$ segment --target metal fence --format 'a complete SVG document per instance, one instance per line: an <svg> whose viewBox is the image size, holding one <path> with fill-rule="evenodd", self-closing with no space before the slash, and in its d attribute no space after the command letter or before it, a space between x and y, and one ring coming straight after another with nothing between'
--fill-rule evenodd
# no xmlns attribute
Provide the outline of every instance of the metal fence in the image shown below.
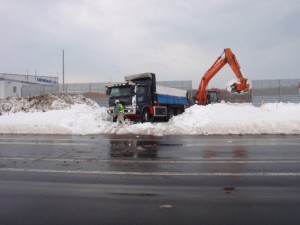
<svg viewBox="0 0 300 225"><path fill-rule="evenodd" d="M299 90L300 86L300 79L286 79L282 80L252 80L252 104L256 106L260 106L265 103L283 102L300 103L300 95Z"/></svg>
<svg viewBox="0 0 300 225"><path fill-rule="evenodd" d="M31 84L29 85L23 85L21 89L21 96L24 97L29 96L33 96L43 94L47 94L58 93L59 91L59 86L57 85L49 85L35 84Z"/></svg>
<svg viewBox="0 0 300 225"><path fill-rule="evenodd" d="M60 93L73 94L81 94L95 101L98 105L103 106L108 106L108 98L105 93L106 93L106 89L105 85L109 84L107 83L75 83L71 84L59 85L59 91Z"/></svg>
<svg viewBox="0 0 300 225"><path fill-rule="evenodd" d="M265 103L284 102L300 103L300 79L287 79L285 80L252 80L252 104L255 106L260 106ZM44 94L58 93L75 94L81 94L96 101L100 106L108 106L108 99L105 93L106 89L105 85L109 83L73 83L75 84L55 85L47 85L37 84L23 85L21 92L22 97L29 96ZM192 90L192 81L158 81L157 85L161 86L177 88L185 90Z"/></svg>
<svg viewBox="0 0 300 225"><path fill-rule="evenodd" d="M56 85L45 85L37 84L23 85L21 91L21 95L22 97L38 95L43 94L66 93L67 94L81 94L95 101L101 106L108 106L108 99L105 93L106 89L104 85L108 83L77 83L75 84Z"/></svg>
<svg viewBox="0 0 300 225"><path fill-rule="evenodd" d="M108 98L105 93L106 93L106 89L105 85L109 84L109 82L104 83L80 83L66 84L63 86L62 84L58 85L41 85L37 84L27 85L23 85L21 92L22 97L29 96L44 94L62 93L71 94L81 94L97 102L101 106L108 106ZM186 90L192 89L192 81L157 81L157 85L161 86L170 87Z"/></svg>
<svg viewBox="0 0 300 225"><path fill-rule="evenodd" d="M157 85L160 86L174 88L182 89L183 90L192 90L192 81L190 80L186 80L182 81L157 81Z"/></svg>

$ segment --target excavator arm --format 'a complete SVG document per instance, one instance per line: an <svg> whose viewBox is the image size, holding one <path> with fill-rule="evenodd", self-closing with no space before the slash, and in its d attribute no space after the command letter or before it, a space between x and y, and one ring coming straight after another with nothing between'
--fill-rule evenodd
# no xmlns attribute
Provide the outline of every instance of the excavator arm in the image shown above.
<svg viewBox="0 0 300 225"><path fill-rule="evenodd" d="M225 65L228 63L235 74L239 80L238 84L237 82L232 85L232 91L235 92L239 93L243 91L248 91L249 89L249 84L247 83L247 79L243 76L240 70L240 66L235 56L232 52L230 48L226 48L222 54L217 59L211 67L204 75L201 80L196 97L196 99L200 105L206 105L207 103L207 86L210 81L223 67Z"/></svg>

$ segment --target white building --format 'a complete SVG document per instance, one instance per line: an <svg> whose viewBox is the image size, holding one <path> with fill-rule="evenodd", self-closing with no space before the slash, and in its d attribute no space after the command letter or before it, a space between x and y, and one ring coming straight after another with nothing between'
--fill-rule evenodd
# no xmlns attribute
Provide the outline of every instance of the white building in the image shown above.
<svg viewBox="0 0 300 225"><path fill-rule="evenodd" d="M22 89L23 85L33 84L40 85L50 85L48 86L54 85L58 85L58 77L42 76L26 75L10 74L4 73L0 73L0 98L12 96L19 97L23 96L22 95Z"/></svg>

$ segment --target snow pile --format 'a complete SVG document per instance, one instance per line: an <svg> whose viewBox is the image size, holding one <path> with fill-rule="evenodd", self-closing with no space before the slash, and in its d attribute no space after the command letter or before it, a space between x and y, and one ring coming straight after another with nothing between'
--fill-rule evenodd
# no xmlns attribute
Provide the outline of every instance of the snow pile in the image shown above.
<svg viewBox="0 0 300 225"><path fill-rule="evenodd" d="M0 118L0 133L33 134L80 134L84 135L89 134L134 134L139 135L143 134L154 135L211 135L216 134L220 135L233 134L300 134L300 104L285 103L271 104L266 104L261 107L255 107L249 104L231 104L223 103L204 106L195 105L189 108L181 115L174 117L167 123L150 123L127 125L123 125L111 122L112 118L106 113L107 108L98 106L90 100L85 99L79 100L77 96L76 101L82 101L81 104L76 103L72 104L62 100L49 102L49 108L53 106L53 102L55 106L59 105L59 109L43 112L44 107L41 111L34 112L28 108L29 114L24 110L14 113L4 113ZM15 108L20 108L19 104L12 106ZM34 107L36 111L38 107ZM61 101L63 103L56 103Z"/></svg>
<svg viewBox="0 0 300 225"><path fill-rule="evenodd" d="M14 97L0 98L0 116L4 113L10 113L8 112L14 113L22 111L25 112L38 112L40 111L45 112L50 110L54 110L70 108L71 105L78 104L86 104L91 106L95 106L96 104L95 102L87 98L82 95L77 95L55 94L44 94L42 95L23 98Z"/></svg>
<svg viewBox="0 0 300 225"><path fill-rule="evenodd" d="M300 104L288 104L284 103L276 104L267 104L260 108L247 104L230 104L223 103L204 106L194 106L186 110L184 114L174 118L169 124L170 127L181 132L178 134L202 134L206 135L209 134L218 134L222 135L229 134L300 134Z"/></svg>
<svg viewBox="0 0 300 225"><path fill-rule="evenodd" d="M102 132L124 134L130 133L135 134L166 135L208 135L247 134L300 134L300 104L287 104L283 103L277 104L266 104L261 108L255 107L249 104L235 104L219 103L221 104L216 104L204 106L195 105L189 108L181 115L174 117L167 123L160 123L154 124L149 123L143 124L138 124L125 127L102 131Z"/></svg>
<svg viewBox="0 0 300 225"><path fill-rule="evenodd" d="M82 134L95 133L99 132L99 124L109 119L105 108L101 108L94 101L81 95L53 94L44 94L44 95L22 98L11 97L2 99L0 99L0 133L31 134Z"/></svg>
<svg viewBox="0 0 300 225"><path fill-rule="evenodd" d="M181 97L186 97L187 93L187 91L186 90L182 90L180 89L167 87L161 86L156 86L156 93L158 94L174 96Z"/></svg>

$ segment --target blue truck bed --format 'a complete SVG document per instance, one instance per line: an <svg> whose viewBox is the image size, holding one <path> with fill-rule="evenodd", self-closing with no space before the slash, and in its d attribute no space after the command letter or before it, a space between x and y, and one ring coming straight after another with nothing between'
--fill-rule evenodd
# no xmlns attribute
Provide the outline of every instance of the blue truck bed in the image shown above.
<svg viewBox="0 0 300 225"><path fill-rule="evenodd" d="M188 104L188 99L185 97L170 96L170 95L157 94L157 100L159 104L170 104L183 105Z"/></svg>

